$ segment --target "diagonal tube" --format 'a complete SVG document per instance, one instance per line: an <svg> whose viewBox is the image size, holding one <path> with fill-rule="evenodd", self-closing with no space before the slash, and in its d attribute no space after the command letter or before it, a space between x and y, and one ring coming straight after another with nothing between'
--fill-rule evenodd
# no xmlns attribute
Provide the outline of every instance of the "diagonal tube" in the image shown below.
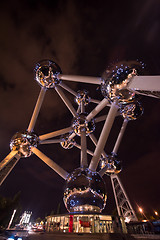
<svg viewBox="0 0 160 240"><path fill-rule="evenodd" d="M72 94L72 95L77 96L77 92L76 92L66 85L65 84L61 82L61 83L58 84L64 89Z"/></svg>
<svg viewBox="0 0 160 240"><path fill-rule="evenodd" d="M67 171L66 171L57 164L52 160L49 158L39 150L37 148L33 147L31 147L31 151L37 156L51 168L64 179L66 180L68 176L69 175Z"/></svg>
<svg viewBox="0 0 160 240"><path fill-rule="evenodd" d="M106 172L108 168L107 164L106 166L99 171L99 175L102 177Z"/></svg>
<svg viewBox="0 0 160 240"><path fill-rule="evenodd" d="M128 123L128 120L126 119L124 119L122 126L117 139L113 150L112 152L113 154L117 154L117 152L119 148L119 146L120 144L125 131Z"/></svg>
<svg viewBox="0 0 160 240"><path fill-rule="evenodd" d="M93 133L89 134L90 139L91 139L95 146L97 145L97 140ZM106 158L106 154L104 150L102 151L102 155L105 159Z"/></svg>
<svg viewBox="0 0 160 240"><path fill-rule="evenodd" d="M69 100L66 96L62 90L59 86L56 86L55 89L58 94L61 98L70 111L75 118L77 116L77 112L76 111Z"/></svg>
<svg viewBox="0 0 160 240"><path fill-rule="evenodd" d="M89 167L90 170L95 171L96 169L101 155L107 140L111 129L115 118L117 113L118 107L115 102L113 102L110 109L107 117L105 122L101 133L95 150L94 153L94 155L91 160Z"/></svg>
<svg viewBox="0 0 160 240"><path fill-rule="evenodd" d="M18 157L18 151L11 151L0 163L0 172L14 157Z"/></svg>
<svg viewBox="0 0 160 240"><path fill-rule="evenodd" d="M73 132L71 135L69 135L68 139L70 140L74 138L76 135L77 134Z"/></svg>
<svg viewBox="0 0 160 240"><path fill-rule="evenodd" d="M87 83L96 84L100 85L101 83L101 78L99 77L82 76L74 75L68 75L61 74L57 75L57 77L58 79L71 81L80 82Z"/></svg>
<svg viewBox="0 0 160 240"><path fill-rule="evenodd" d="M126 119L124 119L122 126L116 141L114 148L112 152L112 154L117 154L118 149L120 144L126 128L128 123L128 120ZM100 176L102 177L105 173L108 168L107 164L106 166L99 171Z"/></svg>
<svg viewBox="0 0 160 240"><path fill-rule="evenodd" d="M7 163L6 168L5 170L5 168L1 171L0 176L0 187L2 184L9 174L13 169L18 162L20 158L20 156L19 155L15 155L11 160L11 161Z"/></svg>
<svg viewBox="0 0 160 240"><path fill-rule="evenodd" d="M131 91L142 91L142 93L142 94L147 95L149 95L149 92L152 96L152 92L160 92L160 76L134 76L129 82L127 86L127 89ZM139 93L140 95L141 93L141 92Z"/></svg>
<svg viewBox="0 0 160 240"><path fill-rule="evenodd" d="M40 142L39 144L42 144L40 145L44 144L48 144L59 143L63 141L59 139L52 139L50 140L45 140Z"/></svg>
<svg viewBox="0 0 160 240"><path fill-rule="evenodd" d="M100 121L105 121L107 116L108 115L103 115L94 119L95 123L102 122Z"/></svg>
<svg viewBox="0 0 160 240"><path fill-rule="evenodd" d="M56 131L42 135L39 136L39 139L40 141L45 140L50 138L60 136L58 135L63 135L64 134L72 131L72 127L67 127L69 128L66 128Z"/></svg>
<svg viewBox="0 0 160 240"><path fill-rule="evenodd" d="M44 97L46 92L46 88L42 87L37 101L36 104L36 105L33 112L29 125L27 130L28 132L32 132L34 128L36 122L40 109L43 102Z"/></svg>
<svg viewBox="0 0 160 240"><path fill-rule="evenodd" d="M98 104L100 103L100 100L94 99L92 99L91 97L90 102Z"/></svg>
<svg viewBox="0 0 160 240"><path fill-rule="evenodd" d="M80 104L77 109L77 113L80 113L81 109L81 108Z"/></svg>
<svg viewBox="0 0 160 240"><path fill-rule="evenodd" d="M79 149L81 149L81 146L79 144L75 143L74 142L74 146L78 148ZM92 156L93 156L93 152L92 151L87 149L87 153L91 155Z"/></svg>
<svg viewBox="0 0 160 240"><path fill-rule="evenodd" d="M86 118L87 121L89 121L93 118L106 106L107 106L108 102L108 101L105 97L94 109L90 112Z"/></svg>
<svg viewBox="0 0 160 240"><path fill-rule="evenodd" d="M95 123L96 123L106 120L107 115L103 115L101 116L100 116L94 119ZM117 115L115 116L119 116L120 115L120 111L117 111Z"/></svg>

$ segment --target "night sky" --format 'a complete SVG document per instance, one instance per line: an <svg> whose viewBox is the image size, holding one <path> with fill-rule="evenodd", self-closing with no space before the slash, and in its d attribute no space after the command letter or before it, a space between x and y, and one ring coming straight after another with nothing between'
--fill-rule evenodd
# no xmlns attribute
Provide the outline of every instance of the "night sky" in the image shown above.
<svg viewBox="0 0 160 240"><path fill-rule="evenodd" d="M0 154L1 160L10 152L9 143L11 138L18 131L27 129L40 89L34 78L34 68L37 61L44 59L50 59L56 62L61 68L64 74L73 74L91 76L100 76L107 66L118 61L139 59L145 63L145 75L160 75L160 0L122 1L101 1L68 0L38 1L24 0L18 1L2 0L0 8L0 115ZM137 120L129 122L118 152L118 158L123 164L123 170L119 175L121 180L134 208L137 212L137 204L143 208L145 212L160 210L160 193L159 189L160 175L160 140L159 136L160 128L160 99L146 97L142 97L141 102L144 108L144 115ZM64 180L34 155L28 158L22 158L0 188L0 194L12 198L16 192L21 191L21 201L23 209L32 211L34 217L41 217L57 209L58 203L61 202L61 212L66 212L62 199L63 195ZM35 127L35 132L39 135L70 126L73 117L55 91L48 90ZM39 149L69 172L79 165L80 150L76 149L66 150L58 144L39 146ZM92 98L103 98L97 86L68 82L64 82L74 90L85 89L89 90ZM105 149L107 153L111 153L123 119L118 117L114 125ZM108 201L104 213L111 214L114 208L113 199L109 178L104 176L108 190Z"/></svg>

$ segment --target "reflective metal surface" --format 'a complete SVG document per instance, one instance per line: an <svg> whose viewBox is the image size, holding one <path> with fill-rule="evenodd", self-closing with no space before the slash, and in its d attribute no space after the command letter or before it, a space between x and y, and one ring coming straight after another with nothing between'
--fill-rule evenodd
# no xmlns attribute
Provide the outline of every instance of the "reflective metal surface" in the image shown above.
<svg viewBox="0 0 160 240"><path fill-rule="evenodd" d="M140 117L143 113L143 108L139 102L135 102L135 103L128 104L123 106L121 109L121 113L123 117L124 118L128 120L135 120Z"/></svg>
<svg viewBox="0 0 160 240"><path fill-rule="evenodd" d="M10 142L10 149L14 151L16 151L17 150L20 157L28 157L32 154L31 150L31 146L37 147L38 142L39 140L37 136L37 135L32 132L29 132L26 131L22 132L17 132L12 138Z"/></svg>
<svg viewBox="0 0 160 240"><path fill-rule="evenodd" d="M152 91L140 90L136 90L136 93L138 93L142 95L145 95L151 97L160 98L160 91Z"/></svg>
<svg viewBox="0 0 160 240"><path fill-rule="evenodd" d="M106 165L107 167L105 174L109 175L114 174L118 174L122 169L121 161L117 160L118 159L114 156L116 155L108 155L107 158L101 158L100 163L100 168L103 169Z"/></svg>
<svg viewBox="0 0 160 240"><path fill-rule="evenodd" d="M103 96L107 98L112 102L117 99L119 103L121 103L125 104L134 100L135 98L135 93L131 91L128 90L127 87L128 84L134 76L136 76L143 67L141 63L135 62L120 62L115 66L111 67L106 70L102 76L102 80L101 89Z"/></svg>
<svg viewBox="0 0 160 240"><path fill-rule="evenodd" d="M80 113L78 117L73 120L73 122L72 126L75 133L79 136L80 136L81 132L81 128L84 128L86 132L86 136L87 136L95 130L95 123L93 118L92 120L88 122L86 119L86 116L89 114L85 113Z"/></svg>
<svg viewBox="0 0 160 240"><path fill-rule="evenodd" d="M107 195L106 194L105 182L104 181L97 172L93 172L88 169L77 168L77 169L73 171L70 175L67 180L66 185L64 192L64 202L66 207L69 212L100 212L104 209L106 202Z"/></svg>
<svg viewBox="0 0 160 240"><path fill-rule="evenodd" d="M58 85L59 81L57 78L57 75L61 73L63 73L62 72L59 66L54 62L50 60L43 60L36 64L35 71L35 78L38 83L43 87L48 88L54 88L57 83Z"/></svg>
<svg viewBox="0 0 160 240"><path fill-rule="evenodd" d="M61 137L61 143L60 141L61 146L65 149L70 149L74 147L75 140L73 139L69 139L70 134L66 134L62 136Z"/></svg>
<svg viewBox="0 0 160 240"><path fill-rule="evenodd" d="M90 97L88 96L88 92L85 90L81 91L78 91L77 98L76 96L75 100L79 106L81 103L82 102L83 102L85 106L90 102Z"/></svg>

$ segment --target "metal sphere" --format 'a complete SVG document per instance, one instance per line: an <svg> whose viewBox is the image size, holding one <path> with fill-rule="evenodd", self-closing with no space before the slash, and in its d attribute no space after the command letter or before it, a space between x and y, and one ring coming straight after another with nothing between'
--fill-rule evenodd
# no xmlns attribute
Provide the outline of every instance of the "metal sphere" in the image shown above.
<svg viewBox="0 0 160 240"><path fill-rule="evenodd" d="M60 141L61 146L65 149L70 149L74 147L74 143L75 143L74 139L69 139L70 134L65 134L67 135L63 135L61 138L61 143Z"/></svg>
<svg viewBox="0 0 160 240"><path fill-rule="evenodd" d="M83 102L85 106L88 105L89 101L90 103L90 97L88 95L88 91L84 90L82 91L78 91L78 93L75 99L75 100L78 105L82 104L80 103Z"/></svg>
<svg viewBox="0 0 160 240"><path fill-rule="evenodd" d="M141 63L135 62L122 62L117 64L117 65L107 69L102 76L102 80L101 89L103 96L107 98L112 102L115 100L118 100L118 103L123 104L127 104L125 103L132 102L135 98L135 93L127 89L128 84L133 77L137 75L142 67Z"/></svg>
<svg viewBox="0 0 160 240"><path fill-rule="evenodd" d="M143 113L143 108L139 102L134 103L128 104L122 107L121 109L121 113L124 119L131 120L135 120L140 117Z"/></svg>
<svg viewBox="0 0 160 240"><path fill-rule="evenodd" d="M105 182L104 181L98 173L99 172L93 172L88 169L77 168L77 169L73 171L68 178L66 182L66 185L64 193L64 202L66 207L69 212L101 212L104 208L106 204L107 195L106 194Z"/></svg>
<svg viewBox="0 0 160 240"><path fill-rule="evenodd" d="M87 136L92 133L95 129L95 123L93 118L92 120L88 122L86 119L87 113L80 113L78 117L73 120L73 124L72 125L73 129L76 134L76 135L80 136L81 134L81 129L83 128L86 132L86 136Z"/></svg>
<svg viewBox="0 0 160 240"><path fill-rule="evenodd" d="M100 168L103 169L105 167L107 167L105 174L110 176L112 174L119 174L117 173L121 172L122 168L121 161L117 160L115 156L113 155L108 155L107 158L101 158L100 163Z"/></svg>
<svg viewBox="0 0 160 240"><path fill-rule="evenodd" d="M32 154L31 150L31 146L37 147L37 146L39 139L36 134L29 132L25 131L23 132L17 132L12 138L10 142L10 149L14 151L18 151L18 153L20 156L21 157L28 157Z"/></svg>
<svg viewBox="0 0 160 240"><path fill-rule="evenodd" d="M57 83L58 85L59 81L57 78L57 75L61 73L63 73L62 72L59 66L54 62L50 60L43 60L36 64L35 71L35 78L38 83L43 87L48 88L54 88Z"/></svg>

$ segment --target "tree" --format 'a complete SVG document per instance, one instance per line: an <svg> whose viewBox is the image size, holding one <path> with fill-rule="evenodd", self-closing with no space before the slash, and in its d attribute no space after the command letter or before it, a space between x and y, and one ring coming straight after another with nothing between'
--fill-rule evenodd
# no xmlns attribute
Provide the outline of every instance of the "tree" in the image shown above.
<svg viewBox="0 0 160 240"><path fill-rule="evenodd" d="M0 224L1 228L6 228L8 225L11 217L14 210L14 209L18 210L16 212L15 218L13 220L13 224L18 223L19 221L20 216L21 212L20 197L21 193L19 191L13 198L13 199L1 196L0 197Z"/></svg>

